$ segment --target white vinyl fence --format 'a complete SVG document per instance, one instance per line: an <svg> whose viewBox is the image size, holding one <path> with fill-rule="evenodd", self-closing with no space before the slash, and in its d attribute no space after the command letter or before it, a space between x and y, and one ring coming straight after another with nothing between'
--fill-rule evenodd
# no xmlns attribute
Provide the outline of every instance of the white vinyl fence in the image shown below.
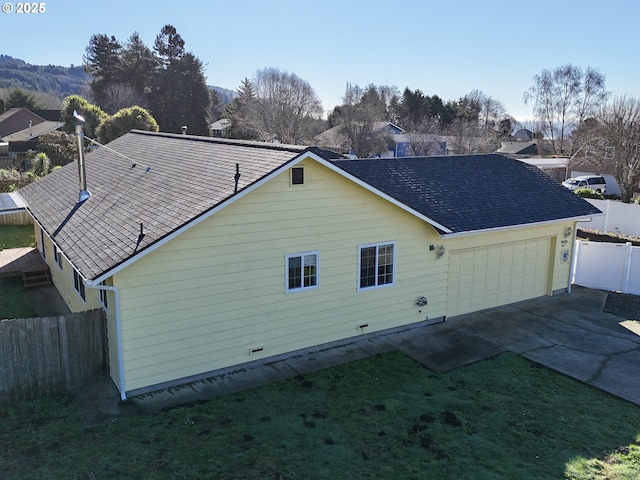
<svg viewBox="0 0 640 480"><path fill-rule="evenodd" d="M640 237L640 205L632 204L627 204L616 201L607 200L585 199L590 203L601 210L604 214L593 218L591 222L579 222L578 227L597 230L608 233L621 234L629 236Z"/></svg>
<svg viewBox="0 0 640 480"><path fill-rule="evenodd" d="M574 251L574 259L572 277L572 283L578 285L590 288L640 295L640 247L634 247L629 243L622 244L598 242L586 242L577 240Z"/></svg>

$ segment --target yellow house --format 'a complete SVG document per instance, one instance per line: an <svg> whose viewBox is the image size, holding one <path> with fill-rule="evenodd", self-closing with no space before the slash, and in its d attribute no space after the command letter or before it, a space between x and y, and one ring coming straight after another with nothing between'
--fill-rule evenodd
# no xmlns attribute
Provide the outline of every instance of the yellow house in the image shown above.
<svg viewBox="0 0 640 480"><path fill-rule="evenodd" d="M499 155L482 155L364 160L349 160L317 148L133 131L86 156L86 176L90 198L78 200L78 168L71 164L20 190L36 225L37 244L50 266L53 281L73 312L102 307L107 313L110 372L123 397L203 378L221 369L334 342L348 342L350 338L564 291L568 289L575 223L600 212L535 168Z"/></svg>

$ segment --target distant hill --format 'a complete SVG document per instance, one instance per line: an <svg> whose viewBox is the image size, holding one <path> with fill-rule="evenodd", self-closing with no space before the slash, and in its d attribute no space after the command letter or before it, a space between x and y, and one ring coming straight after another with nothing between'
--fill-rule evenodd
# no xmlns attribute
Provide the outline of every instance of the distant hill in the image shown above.
<svg viewBox="0 0 640 480"><path fill-rule="evenodd" d="M66 67L50 65L44 66L31 65L20 59L0 54L0 89L13 89L18 88L31 91L50 94L60 99L70 95L82 95L86 91L82 88L86 83L90 82L92 77L85 72L82 66L74 66ZM208 87L217 92L224 105L230 103L237 94L234 90L213 86Z"/></svg>
<svg viewBox="0 0 640 480"><path fill-rule="evenodd" d="M74 94L81 94L82 86L90 80L90 76L85 73L82 66L76 66L66 67L50 65L44 66L31 65L22 60L5 55L0 55L0 88L12 89L17 88L38 92L48 93L61 98Z"/></svg>
<svg viewBox="0 0 640 480"><path fill-rule="evenodd" d="M224 105L229 104L237 95L236 91L216 86L209 86L210 89L215 91L218 95Z"/></svg>

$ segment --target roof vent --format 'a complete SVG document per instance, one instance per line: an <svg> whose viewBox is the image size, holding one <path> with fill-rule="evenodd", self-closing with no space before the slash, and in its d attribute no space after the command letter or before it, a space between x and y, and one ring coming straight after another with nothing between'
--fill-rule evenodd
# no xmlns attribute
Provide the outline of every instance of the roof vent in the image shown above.
<svg viewBox="0 0 640 480"><path fill-rule="evenodd" d="M183 136L184 135L188 134L187 133L187 126L185 125L184 124L181 128Z"/></svg>
<svg viewBox="0 0 640 480"><path fill-rule="evenodd" d="M83 126L85 122L84 118L75 111L73 114L75 121L75 130L77 143L78 155L79 188L80 188L78 203L82 203L91 196L90 192L87 190L84 153L84 137Z"/></svg>

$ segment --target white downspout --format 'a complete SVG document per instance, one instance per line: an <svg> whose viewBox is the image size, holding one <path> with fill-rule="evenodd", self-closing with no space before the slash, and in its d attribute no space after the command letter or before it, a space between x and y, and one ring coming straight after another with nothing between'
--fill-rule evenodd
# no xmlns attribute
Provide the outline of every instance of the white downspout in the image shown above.
<svg viewBox="0 0 640 480"><path fill-rule="evenodd" d="M120 395L123 402L127 400L125 384L124 365L123 357L122 338L120 299L120 294L117 287L97 284L98 285L93 285L85 283L86 287L102 290L110 291L114 293L115 301L115 314L116 326L117 346L118 362L119 384Z"/></svg>

